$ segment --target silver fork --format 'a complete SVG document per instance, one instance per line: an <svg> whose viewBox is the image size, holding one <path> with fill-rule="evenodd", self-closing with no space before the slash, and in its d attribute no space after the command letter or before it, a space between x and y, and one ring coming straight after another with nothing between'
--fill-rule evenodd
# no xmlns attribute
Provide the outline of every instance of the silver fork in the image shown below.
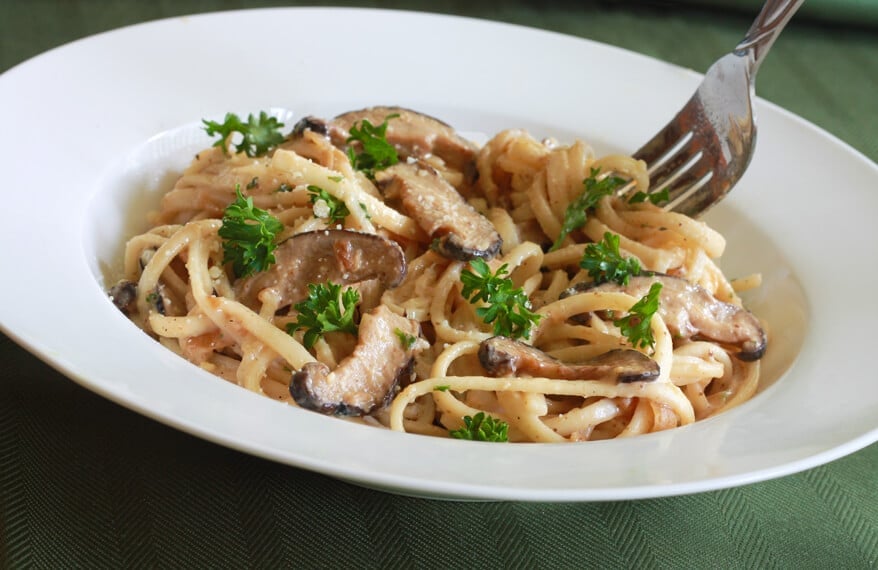
<svg viewBox="0 0 878 570"><path fill-rule="evenodd" d="M669 199L665 209L693 216L699 215L724 198L741 177L749 164L755 148L756 128L753 106L755 76L760 65L776 38L804 0L767 0L745 37L732 52L717 60L709 69L694 95L669 123L632 156L647 162L651 192L668 189ZM629 200L636 189L632 183L620 189L620 195Z"/></svg>

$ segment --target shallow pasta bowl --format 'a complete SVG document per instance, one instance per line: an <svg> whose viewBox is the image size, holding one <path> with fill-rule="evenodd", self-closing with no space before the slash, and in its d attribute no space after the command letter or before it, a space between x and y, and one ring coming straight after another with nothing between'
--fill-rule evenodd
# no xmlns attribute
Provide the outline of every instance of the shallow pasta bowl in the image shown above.
<svg viewBox="0 0 878 570"><path fill-rule="evenodd" d="M706 220L726 235L729 244L722 266L732 276L761 272L765 283L744 300L768 324L772 341L763 366L764 385L753 400L725 414L684 428L625 440L568 445L486 444L394 433L290 407L225 383L174 355L137 329L106 299L104 277L119 261L125 238L144 227L142 216L206 140L194 125L203 117L283 108L292 116L328 116L374 104L399 104L440 117L464 132L491 134L515 126L565 141L583 137L601 151L630 151L667 121L700 81L699 75L652 59L580 39L513 26L451 17L384 11L328 9L287 9L214 14L154 22L92 37L46 53L0 76L0 116L6 135L0 141L8 178L0 191L7 214L1 229L0 328L78 383L118 403L195 435L249 453L389 491L434 497L529 500L604 500L664 496L722 488L785 475L839 458L878 440L878 383L869 368L869 324L878 314L878 305L864 293L878 287L878 269L859 263L878 236L867 213L878 209L878 168L869 160L808 123L762 100L757 102L761 125L760 149L734 194L712 211ZM395 55L405 74L382 74L349 56L361 29L370 29L374 50ZM818 201L798 201L792 216L788 191L832 186L837 201L847 203L845 218L830 216ZM214 40L254 27L263 30L263 52L256 58ZM859 265L857 282L831 274L815 258ZM552 78L553 89L520 89L521 75ZM595 81L621 86L653 84L646 106L642 89L591 90ZM325 42L321 32L328 27L351 41ZM428 64L440 61L458 74L453 81ZM396 47L417 44L417 53Z"/></svg>

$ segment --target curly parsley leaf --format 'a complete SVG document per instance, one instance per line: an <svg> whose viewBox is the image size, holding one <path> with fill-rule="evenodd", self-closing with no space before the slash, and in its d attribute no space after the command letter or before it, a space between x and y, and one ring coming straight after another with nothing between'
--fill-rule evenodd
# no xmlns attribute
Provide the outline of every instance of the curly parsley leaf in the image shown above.
<svg viewBox="0 0 878 570"><path fill-rule="evenodd" d="M351 214L344 201L334 196L322 188L315 185L308 185L307 189L310 195L310 201L314 206L314 216L328 219L327 223L332 224L338 222L343 222L346 217ZM327 207L318 215L318 205L322 201Z"/></svg>
<svg viewBox="0 0 878 570"><path fill-rule="evenodd" d="M239 185L235 188L236 200L226 207L218 233L223 241L224 263L231 263L236 277L244 277L265 270L276 262L273 253L277 246L275 242L276 235L283 229L284 225L267 211L254 207L252 197L243 198Z"/></svg>
<svg viewBox="0 0 878 570"><path fill-rule="evenodd" d="M580 267L586 270L591 278L598 284L609 281L613 281L621 285L627 285L631 276L637 276L641 270L639 261L635 258L625 258L621 255L619 247L620 239L618 235L605 231L603 241L587 245L580 263Z"/></svg>
<svg viewBox="0 0 878 570"><path fill-rule="evenodd" d="M253 114L249 114L246 123L233 113L227 113L222 123L202 119L206 133L210 136L218 135L222 137L213 144L228 152L228 144L234 133L239 133L241 141L233 144L237 153L243 152L249 157L263 156L283 141L284 137L279 130L285 126L276 118L263 111L255 118Z"/></svg>
<svg viewBox="0 0 878 570"><path fill-rule="evenodd" d="M626 316L613 321L614 325L618 326L634 347L645 347L654 348L655 341L651 327L651 318L659 309L659 295L662 289L662 283L654 282L650 288L649 292L633 305Z"/></svg>
<svg viewBox="0 0 878 570"><path fill-rule="evenodd" d="M563 241L569 233L585 225L588 211L594 208L603 197L611 195L620 187L627 183L624 179L617 176L608 176L598 181L599 168L592 168L588 177L583 180L584 191L572 202L567 207L559 236L550 249L552 251L558 249Z"/></svg>
<svg viewBox="0 0 878 570"><path fill-rule="evenodd" d="M475 416L464 416L463 420L466 427L455 430L450 430L449 435L454 438L469 440L493 442L508 442L508 424L482 412L478 412Z"/></svg>
<svg viewBox="0 0 878 570"><path fill-rule="evenodd" d="M472 270L464 269L461 273L460 279L463 285L461 293L471 304L483 302L487 305L476 309L476 314L487 324L493 324L494 334L515 338L527 338L530 334L532 326L539 322L541 316L530 311L531 305L527 295L522 288L515 288L511 279L504 277L508 272L506 263L493 274L485 260L476 258L469 263Z"/></svg>
<svg viewBox="0 0 878 570"><path fill-rule="evenodd" d="M324 284L308 284L309 295L307 299L293 306L298 313L297 320L286 325L286 332L291 335L299 329L305 329L303 341L306 348L311 348L325 333L337 331L356 335L358 328L354 320L355 310L361 296L355 289L349 287L343 291L341 285L328 282Z"/></svg>
<svg viewBox="0 0 878 570"><path fill-rule="evenodd" d="M660 191L651 193L642 192L641 191L634 194L627 202L630 204L642 203L648 201L655 205L660 205L670 200L669 194L669 190L667 187Z"/></svg>
<svg viewBox="0 0 878 570"><path fill-rule="evenodd" d="M397 118L399 114L389 114L381 125L375 126L365 119L352 126L347 143L360 142L361 149L358 153L352 145L347 148L347 155L353 168L364 172L369 179L374 179L375 171L384 169L397 163L399 159L396 149L386 138L386 132L389 120Z"/></svg>

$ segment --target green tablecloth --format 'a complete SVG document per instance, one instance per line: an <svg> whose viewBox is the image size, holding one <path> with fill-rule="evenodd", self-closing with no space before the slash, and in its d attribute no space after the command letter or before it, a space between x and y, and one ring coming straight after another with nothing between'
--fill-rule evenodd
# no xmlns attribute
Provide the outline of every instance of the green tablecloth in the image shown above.
<svg viewBox="0 0 878 570"><path fill-rule="evenodd" d="M720 567L875 568L878 561L878 444L808 472L734 489L666 499L588 504L452 503L391 496L245 455L191 437L117 406L79 387L0 335L0 565L16 568L239 567L423 567L427 568ZM823 2L793 21L760 71L759 93L837 135L874 160L878 158L878 30L871 28L878 2ZM370 5L455 13L532 25L619 45L702 71L738 41L755 14L744 11L739 1L735 11L723 11L706 3L654 3L510 0L503 3L399 0ZM1 0L0 5L0 72L53 46L116 26L187 13L281 4L269 2L187 0L134 3L117 0Z"/></svg>

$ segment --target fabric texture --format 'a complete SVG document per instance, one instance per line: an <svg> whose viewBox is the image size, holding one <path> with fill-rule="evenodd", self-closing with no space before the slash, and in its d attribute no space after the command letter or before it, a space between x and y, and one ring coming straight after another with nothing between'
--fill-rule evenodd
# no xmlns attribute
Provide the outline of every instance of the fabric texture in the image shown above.
<svg viewBox="0 0 878 570"><path fill-rule="evenodd" d="M726 490L679 497L622 502L567 504L433 501L385 494L246 455L197 439L118 406L82 388L0 334L0 568L676 568L876 568L878 560L878 443L821 467L782 478ZM701 71L740 40L755 15L739 7L729 12L703 1L696 6L662 3L510 0L503 3L399 0L382 2L339 2L335 5L377 6L469 15L545 28L621 46ZM792 21L760 70L758 94L830 131L875 161L878 156L878 33L866 27L812 18ZM189 13L274 5L281 3L210 0L131 2L118 0L0 1L0 73L43 51L87 35L133 23Z"/></svg>

